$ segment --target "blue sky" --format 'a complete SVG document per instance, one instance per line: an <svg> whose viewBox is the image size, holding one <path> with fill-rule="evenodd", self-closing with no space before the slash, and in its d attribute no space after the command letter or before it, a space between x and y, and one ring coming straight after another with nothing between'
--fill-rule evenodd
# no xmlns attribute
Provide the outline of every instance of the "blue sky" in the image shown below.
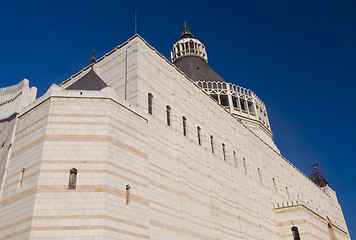
<svg viewBox="0 0 356 240"><path fill-rule="evenodd" d="M306 174L310 174L309 166L316 162L320 164L322 172L338 195L351 234L356 235L356 211L354 205L356 199L355 182L355 102L354 93L356 89L356 1L305 1L301 0L279 1L135 1L7 1L3 1L0 10L0 36L1 55L0 87L16 84L24 78L29 78L31 86L37 86L39 97L54 83L58 84L89 64L91 50L95 46L97 59L101 56L134 35L134 13L137 9L137 29L139 34L162 54L168 58L173 43L178 40L183 21L187 21L194 35L206 45L210 66L228 82L232 82L251 89L266 103L274 138L283 155Z"/></svg>

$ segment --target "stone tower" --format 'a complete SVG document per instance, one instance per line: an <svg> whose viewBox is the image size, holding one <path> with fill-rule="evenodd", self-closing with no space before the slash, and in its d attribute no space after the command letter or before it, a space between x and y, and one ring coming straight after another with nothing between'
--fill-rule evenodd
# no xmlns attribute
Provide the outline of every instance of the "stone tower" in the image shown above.
<svg viewBox="0 0 356 240"><path fill-rule="evenodd" d="M234 84L228 83L209 66L207 54L204 44L194 37L186 23L185 23L179 40L174 44L171 53L171 62L174 64L200 87L228 111L247 126L262 139L278 151L276 146L273 141L273 134L270 125L266 108L262 100L251 90Z"/></svg>

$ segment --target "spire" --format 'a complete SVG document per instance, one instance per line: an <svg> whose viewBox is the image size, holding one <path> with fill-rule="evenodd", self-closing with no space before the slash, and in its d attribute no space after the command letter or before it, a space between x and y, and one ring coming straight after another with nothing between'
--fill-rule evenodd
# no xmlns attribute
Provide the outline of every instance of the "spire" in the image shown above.
<svg viewBox="0 0 356 240"><path fill-rule="evenodd" d="M187 38L194 38L194 37L191 32L190 28L187 26L187 22L185 20L184 25L184 27L182 29L182 33L180 37L180 39Z"/></svg>
<svg viewBox="0 0 356 240"><path fill-rule="evenodd" d="M93 66L96 61L96 59L94 55L95 55L95 48L93 48L90 59L90 61L92 64L92 69L93 67Z"/></svg>
<svg viewBox="0 0 356 240"><path fill-rule="evenodd" d="M94 56L95 52L95 48L93 48L90 59L91 65L91 69L83 76L66 88L66 90L90 90L99 91L104 88L108 86L95 72L93 68L94 64L96 63L96 59Z"/></svg>

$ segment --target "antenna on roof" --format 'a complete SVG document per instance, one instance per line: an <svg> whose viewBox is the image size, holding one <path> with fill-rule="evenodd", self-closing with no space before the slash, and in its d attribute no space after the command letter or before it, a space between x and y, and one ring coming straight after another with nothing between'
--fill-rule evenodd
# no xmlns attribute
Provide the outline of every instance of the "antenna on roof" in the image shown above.
<svg viewBox="0 0 356 240"><path fill-rule="evenodd" d="M96 58L94 56L95 52L95 48L93 48L90 59L90 61L92 64L92 69L94 64L96 62Z"/></svg>
<svg viewBox="0 0 356 240"><path fill-rule="evenodd" d="M137 12L135 8L135 36L137 33Z"/></svg>
<svg viewBox="0 0 356 240"><path fill-rule="evenodd" d="M310 166L311 170L311 175L310 179L317 185L320 187L324 187L329 185L329 181L325 179L322 173L321 172L320 167L318 163L317 163Z"/></svg>

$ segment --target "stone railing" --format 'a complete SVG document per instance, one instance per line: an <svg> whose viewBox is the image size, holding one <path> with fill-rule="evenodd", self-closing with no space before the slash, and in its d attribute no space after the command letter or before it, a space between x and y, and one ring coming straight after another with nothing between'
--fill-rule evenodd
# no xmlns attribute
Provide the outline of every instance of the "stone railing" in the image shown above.
<svg viewBox="0 0 356 240"><path fill-rule="evenodd" d="M21 96L24 85L24 81L21 81L19 84L3 88L0 88L0 119L3 119L8 117L15 113L18 109L21 101Z"/></svg>
<svg viewBox="0 0 356 240"><path fill-rule="evenodd" d="M215 82L198 81L197 83L199 87L200 87L205 90L209 91L210 90L230 91L239 95L242 95L246 97L246 99L249 98L254 99L255 103L264 110L266 110L265 105L261 99L252 91L249 89L230 83L216 82Z"/></svg>
<svg viewBox="0 0 356 240"><path fill-rule="evenodd" d="M266 128L269 135L273 136L269 133L271 130L268 117L265 105L259 97L252 91L246 88L230 83L223 82L219 82L197 81L196 84L203 90L233 114L246 118L256 120L262 124Z"/></svg>
<svg viewBox="0 0 356 240"><path fill-rule="evenodd" d="M25 79L19 83L15 85L3 88L0 88L0 119L4 119L9 117L18 111L21 106L24 106L28 104L33 101L34 101L36 94L37 90L35 87L29 88L29 80Z"/></svg>

